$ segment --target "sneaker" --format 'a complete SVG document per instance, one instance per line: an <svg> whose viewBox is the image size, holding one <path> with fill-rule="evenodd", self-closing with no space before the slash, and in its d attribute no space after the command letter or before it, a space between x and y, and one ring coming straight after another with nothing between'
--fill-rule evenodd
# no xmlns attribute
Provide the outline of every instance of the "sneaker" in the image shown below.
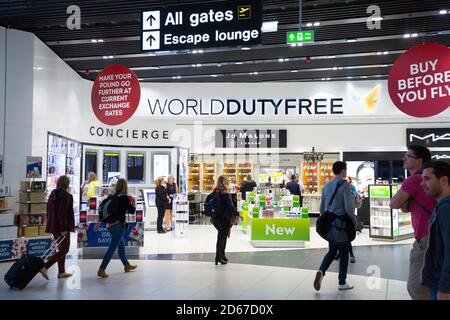
<svg viewBox="0 0 450 320"><path fill-rule="evenodd" d="M320 269L318 272L317 270L316 276L314 282L314 286L315 290L319 291L321 287L321 283L323 279L323 273Z"/></svg>
<svg viewBox="0 0 450 320"><path fill-rule="evenodd" d="M355 257L350 257L350 263L355 263L356 262Z"/></svg>
<svg viewBox="0 0 450 320"><path fill-rule="evenodd" d="M338 289L341 290L349 290L354 288L353 285L351 285L347 283L346 283L342 285L338 285Z"/></svg>

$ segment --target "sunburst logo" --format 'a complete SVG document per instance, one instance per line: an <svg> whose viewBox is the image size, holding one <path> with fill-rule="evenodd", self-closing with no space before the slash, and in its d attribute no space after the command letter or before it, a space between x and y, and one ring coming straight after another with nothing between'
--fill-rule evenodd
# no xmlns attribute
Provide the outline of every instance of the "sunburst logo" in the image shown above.
<svg viewBox="0 0 450 320"><path fill-rule="evenodd" d="M379 84L378 83L375 87L370 90L368 94L364 97L363 101L365 106L368 111L372 112L376 109L380 95L381 89L381 85Z"/></svg>

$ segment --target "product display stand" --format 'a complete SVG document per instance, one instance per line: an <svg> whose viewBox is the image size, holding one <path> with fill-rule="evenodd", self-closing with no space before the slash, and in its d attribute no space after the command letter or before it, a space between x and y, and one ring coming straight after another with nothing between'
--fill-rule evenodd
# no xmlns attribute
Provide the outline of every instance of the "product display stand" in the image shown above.
<svg viewBox="0 0 450 320"><path fill-rule="evenodd" d="M178 237L182 237L186 236L188 232L189 220L189 203L187 199L186 195L180 194L176 194L173 201L173 236L177 238Z"/></svg>
<svg viewBox="0 0 450 320"><path fill-rule="evenodd" d="M0 262L14 260L19 258L19 240L20 240L17 236L17 228L14 224L14 214L12 213L12 209L9 209L9 205L8 198L10 198L9 191L9 186L3 185L2 184L1 188L0 201Z"/></svg>

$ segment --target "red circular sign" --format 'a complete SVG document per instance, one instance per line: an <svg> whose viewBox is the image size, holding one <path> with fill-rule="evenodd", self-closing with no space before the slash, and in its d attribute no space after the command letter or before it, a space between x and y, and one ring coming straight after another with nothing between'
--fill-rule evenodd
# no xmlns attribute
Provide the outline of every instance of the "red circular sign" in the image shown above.
<svg viewBox="0 0 450 320"><path fill-rule="evenodd" d="M93 110L97 118L103 123L109 125L118 125L123 123L129 119L136 111L140 101L140 85L135 73L125 66L119 65L110 65L100 72L97 76L93 85L91 95L91 102Z"/></svg>
<svg viewBox="0 0 450 320"><path fill-rule="evenodd" d="M388 83L389 93L393 102L402 112L415 117L430 117L438 114L446 110L450 105L450 51L446 46L435 43L428 43L415 46L400 56L395 62L389 74Z"/></svg>

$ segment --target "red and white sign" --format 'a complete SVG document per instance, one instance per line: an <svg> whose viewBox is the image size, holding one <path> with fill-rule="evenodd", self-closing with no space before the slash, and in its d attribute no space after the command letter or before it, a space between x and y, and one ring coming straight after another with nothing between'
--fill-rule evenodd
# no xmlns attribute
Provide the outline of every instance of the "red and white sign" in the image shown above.
<svg viewBox="0 0 450 320"><path fill-rule="evenodd" d="M427 43L413 47L399 57L395 62L389 74L388 83L389 94L393 102L402 112L415 117L431 117L445 111L450 105L450 51L446 46L435 43Z"/></svg>
<svg viewBox="0 0 450 320"><path fill-rule="evenodd" d="M91 94L91 102L93 110L97 118L103 123L107 125L118 125L123 123L129 119L136 111L140 101L140 85L135 73L125 66L119 65L110 65L100 72L97 76L94 83Z"/></svg>

